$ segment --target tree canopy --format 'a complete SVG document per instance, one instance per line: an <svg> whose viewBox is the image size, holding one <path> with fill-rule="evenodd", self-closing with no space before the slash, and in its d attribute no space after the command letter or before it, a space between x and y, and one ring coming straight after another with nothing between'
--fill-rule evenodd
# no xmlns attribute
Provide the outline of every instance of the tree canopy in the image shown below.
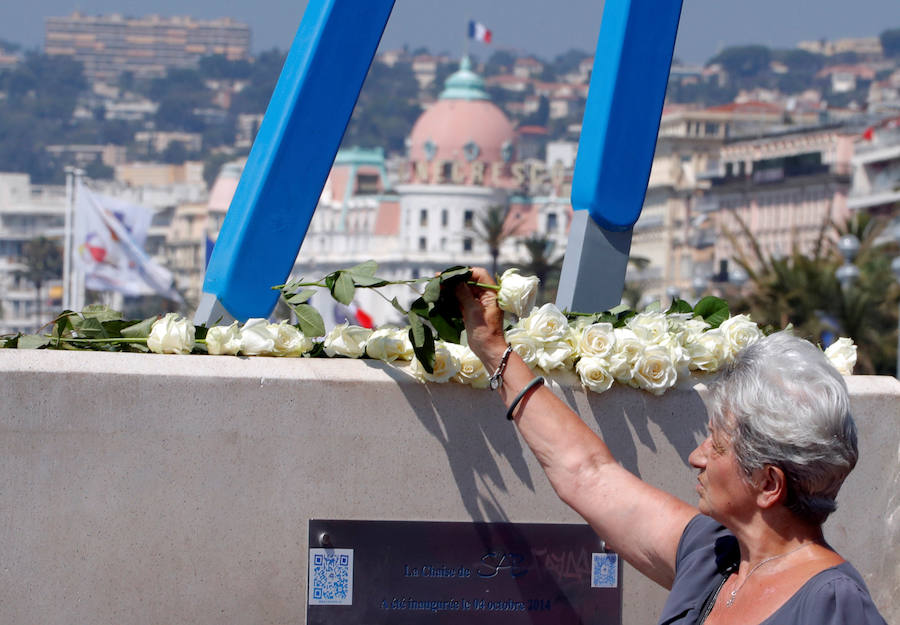
<svg viewBox="0 0 900 625"><path fill-rule="evenodd" d="M882 47L885 57L900 58L900 28L886 30L880 34L880 40Z"/></svg>

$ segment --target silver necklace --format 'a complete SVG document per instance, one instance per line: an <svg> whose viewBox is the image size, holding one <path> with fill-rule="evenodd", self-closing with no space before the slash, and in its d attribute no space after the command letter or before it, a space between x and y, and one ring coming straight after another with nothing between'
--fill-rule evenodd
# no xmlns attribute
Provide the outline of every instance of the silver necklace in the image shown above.
<svg viewBox="0 0 900 625"><path fill-rule="evenodd" d="M753 567L738 587L730 592L730 596L725 605L730 608L734 604L736 596L743 586L753 574L758 569L765 564L774 560L785 557L805 547L815 544L816 543L806 543L787 552L768 557L764 559Z"/></svg>

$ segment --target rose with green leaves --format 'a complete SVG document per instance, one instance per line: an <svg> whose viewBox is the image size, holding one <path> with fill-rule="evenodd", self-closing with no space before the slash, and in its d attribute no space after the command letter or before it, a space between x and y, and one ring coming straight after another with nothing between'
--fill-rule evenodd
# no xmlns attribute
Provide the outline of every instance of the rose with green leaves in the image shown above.
<svg viewBox="0 0 900 625"><path fill-rule="evenodd" d="M174 313L169 313L154 323L147 339L147 346L152 352L160 354L189 354L193 349L195 342L195 328L188 320L180 317Z"/></svg>

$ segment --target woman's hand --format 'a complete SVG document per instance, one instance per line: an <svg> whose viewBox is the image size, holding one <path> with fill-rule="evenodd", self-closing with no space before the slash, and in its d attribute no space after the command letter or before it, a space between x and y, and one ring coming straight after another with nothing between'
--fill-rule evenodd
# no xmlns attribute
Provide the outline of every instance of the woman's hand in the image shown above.
<svg viewBox="0 0 900 625"><path fill-rule="evenodd" d="M497 291L465 283L461 283L456 288L456 295L461 308L469 346L481 360L489 371L495 370L507 346L503 330L504 313L497 304ZM484 268L478 267L472 269L471 281L484 284L494 284L494 280Z"/></svg>

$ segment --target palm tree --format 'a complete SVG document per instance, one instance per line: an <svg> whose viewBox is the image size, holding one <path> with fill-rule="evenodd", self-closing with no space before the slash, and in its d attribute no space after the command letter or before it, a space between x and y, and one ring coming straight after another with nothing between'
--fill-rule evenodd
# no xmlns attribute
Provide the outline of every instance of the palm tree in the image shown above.
<svg viewBox="0 0 900 625"><path fill-rule="evenodd" d="M506 222L509 211L508 206L501 204L490 205L483 213L478 215L472 229L478 238L487 245L492 259L491 274L496 276L498 272L498 265L500 250L504 241L518 231L519 223L509 226Z"/></svg>
<svg viewBox="0 0 900 625"><path fill-rule="evenodd" d="M776 329L792 325L798 335L816 340L834 332L851 337L858 346L858 371L862 373L890 373L894 370L897 320L896 315L897 287L890 270L890 261L893 255L885 244L877 244L878 236L884 226L882 221L867 215L858 215L839 226L829 220L823 221L811 254L802 254L795 242L790 256L780 257L765 253L759 241L739 217L737 221L749 249L745 253L737 244L737 237L727 230L724 234L739 252L735 262L745 270L749 278L749 294L734 303L733 312L748 312L761 325ZM847 233L854 233L862 243L855 263L860 270L860 277L853 286L843 289L834 274L843 261L834 244L838 237Z"/></svg>
<svg viewBox="0 0 900 625"><path fill-rule="evenodd" d="M530 237L521 239L521 243L525 246L529 258L522 267L523 273L536 276L540 281L538 292L538 302L547 301L544 296L554 297L558 284L563 258L563 254L552 259L555 243L545 236L535 234Z"/></svg>
<svg viewBox="0 0 900 625"><path fill-rule="evenodd" d="M25 270L17 272L18 276L27 280L35 285L36 293L35 299L38 324L40 328L42 318L41 303L41 290L43 283L47 280L60 277L62 272L62 253L57 242L43 236L40 236L23 244L23 259Z"/></svg>

